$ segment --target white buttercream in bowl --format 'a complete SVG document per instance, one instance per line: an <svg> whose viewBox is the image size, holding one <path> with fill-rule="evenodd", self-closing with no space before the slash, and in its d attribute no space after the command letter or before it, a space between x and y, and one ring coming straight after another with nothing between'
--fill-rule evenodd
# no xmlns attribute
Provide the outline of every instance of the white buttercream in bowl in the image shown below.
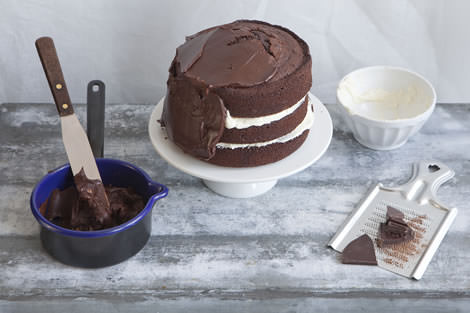
<svg viewBox="0 0 470 313"><path fill-rule="evenodd" d="M355 114L369 118L380 120L395 120L412 118L426 111L432 104L432 98L426 93L421 92L420 88L414 84L409 84L406 86L399 88L374 87L368 88L359 85L348 76L339 85L337 94L343 105L351 114Z"/></svg>

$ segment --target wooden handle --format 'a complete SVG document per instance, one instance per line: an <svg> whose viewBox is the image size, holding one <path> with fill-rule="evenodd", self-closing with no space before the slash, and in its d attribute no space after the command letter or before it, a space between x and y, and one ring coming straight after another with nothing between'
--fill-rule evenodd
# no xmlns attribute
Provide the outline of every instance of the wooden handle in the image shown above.
<svg viewBox="0 0 470 313"><path fill-rule="evenodd" d="M67 89L60 64L52 38L48 37L42 37L37 39L35 43L40 59L50 87L56 106L60 116L66 116L74 113L74 112Z"/></svg>

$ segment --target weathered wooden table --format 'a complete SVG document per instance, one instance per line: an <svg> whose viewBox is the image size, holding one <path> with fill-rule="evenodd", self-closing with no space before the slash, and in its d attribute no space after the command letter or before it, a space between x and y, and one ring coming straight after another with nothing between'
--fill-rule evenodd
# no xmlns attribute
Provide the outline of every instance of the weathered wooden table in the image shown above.
<svg viewBox="0 0 470 313"><path fill-rule="evenodd" d="M171 167L156 154L148 138L147 123L154 105L107 105L105 156L129 161L145 169L154 179L167 185L171 193L153 210L153 231L151 239L143 250L128 261L108 268L92 270L69 267L56 262L42 249L38 236L39 227L30 212L29 197L34 186L46 172L66 162L56 110L53 104L1 104L0 112L0 312L139 312L285 312L342 311L401 312L413 306L412 312L468 312L470 303L470 212L468 202L470 198L470 105L440 104L423 129L400 149L386 152L373 151L360 146L342 124L334 105L327 105L335 126L334 136L327 152L316 164L293 176L282 180L268 193L252 199L227 199L212 193L200 181ZM376 267L351 266L340 264L338 253L326 248L326 244L355 205L371 185L380 181L390 186L405 182L411 174L411 163L422 159L438 159L455 170L456 177L441 187L438 195L443 203L460 208L459 214L421 281L409 280ZM78 113L83 119L85 106L77 106Z"/></svg>

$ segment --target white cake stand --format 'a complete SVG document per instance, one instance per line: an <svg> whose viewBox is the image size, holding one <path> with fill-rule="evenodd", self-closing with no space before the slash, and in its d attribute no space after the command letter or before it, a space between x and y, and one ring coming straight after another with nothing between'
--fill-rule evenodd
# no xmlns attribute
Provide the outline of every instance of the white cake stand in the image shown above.
<svg viewBox="0 0 470 313"><path fill-rule="evenodd" d="M151 115L148 128L151 141L156 150L164 160L176 168L188 174L202 179L205 185L214 192L227 197L236 198L249 198L265 193L275 185L278 179L294 174L313 164L322 156L329 146L332 136L332 121L326 107L314 96L309 94L310 101L313 105L315 119L307 138L300 148L286 158L274 163L257 167L241 168L224 167L201 161L185 153L171 141L167 138L166 131L159 124L163 107L164 97L156 106Z"/></svg>

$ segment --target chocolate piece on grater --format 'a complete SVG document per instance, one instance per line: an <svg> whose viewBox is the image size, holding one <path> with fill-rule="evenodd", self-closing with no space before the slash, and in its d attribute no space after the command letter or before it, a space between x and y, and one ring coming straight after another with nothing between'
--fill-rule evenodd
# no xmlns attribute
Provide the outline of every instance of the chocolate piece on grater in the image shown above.
<svg viewBox="0 0 470 313"><path fill-rule="evenodd" d="M403 243L414 239L414 232L408 224L404 220L404 214L400 211L392 207L387 206L387 213L386 215L387 219L386 223L381 223L379 227L379 231L378 246L383 247Z"/></svg>
<svg viewBox="0 0 470 313"><path fill-rule="evenodd" d="M373 243L370 237L366 233L352 241L344 248L342 256L342 263L345 264L371 265L377 265L377 262Z"/></svg>
<svg viewBox="0 0 470 313"><path fill-rule="evenodd" d="M404 213L390 206L387 206L387 210L386 217L387 221L390 220L392 220L398 222L404 223L407 224L404 221Z"/></svg>

